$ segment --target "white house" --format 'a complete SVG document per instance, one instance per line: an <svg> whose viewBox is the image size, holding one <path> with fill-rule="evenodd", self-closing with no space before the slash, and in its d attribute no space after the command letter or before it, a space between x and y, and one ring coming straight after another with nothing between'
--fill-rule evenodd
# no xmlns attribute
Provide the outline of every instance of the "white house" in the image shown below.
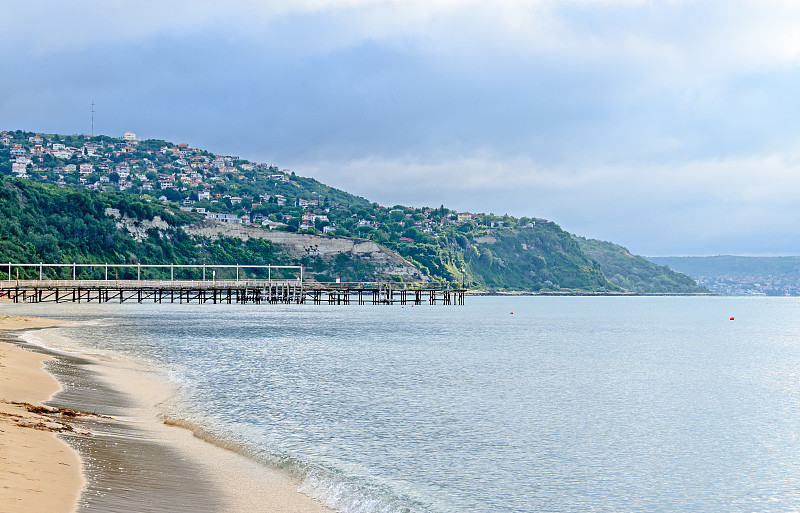
<svg viewBox="0 0 800 513"><path fill-rule="evenodd" d="M206 218L225 223L236 224L241 224L241 219L234 214L218 213L214 213L208 212L206 214Z"/></svg>
<svg viewBox="0 0 800 513"><path fill-rule="evenodd" d="M314 207L318 206L318 200L313 200L299 199L298 202L298 206L299 206L303 208Z"/></svg>
<svg viewBox="0 0 800 513"><path fill-rule="evenodd" d="M22 178L28 178L27 171L27 165L22 163L16 162L12 162L12 173L16 175L17 177Z"/></svg>
<svg viewBox="0 0 800 513"><path fill-rule="evenodd" d="M267 220L262 221L261 225L267 227L271 230L279 228L287 225L284 223L277 222L273 221L267 219Z"/></svg>

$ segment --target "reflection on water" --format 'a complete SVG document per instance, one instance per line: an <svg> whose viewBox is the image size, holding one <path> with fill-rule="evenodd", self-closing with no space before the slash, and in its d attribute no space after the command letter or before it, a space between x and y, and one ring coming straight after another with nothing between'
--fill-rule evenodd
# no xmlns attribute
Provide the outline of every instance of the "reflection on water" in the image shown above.
<svg viewBox="0 0 800 513"><path fill-rule="evenodd" d="M475 298L462 307L239 305L11 305L8 312L72 319L82 324L60 330L68 337L83 340L95 350L132 356L163 365L184 388L172 415L205 425L222 436L250 447L254 458L305 474L303 490L345 511L533 512L538 511L785 511L800 505L800 456L795 441L800 421L798 318L799 300L788 298L597 298L563 297Z"/></svg>

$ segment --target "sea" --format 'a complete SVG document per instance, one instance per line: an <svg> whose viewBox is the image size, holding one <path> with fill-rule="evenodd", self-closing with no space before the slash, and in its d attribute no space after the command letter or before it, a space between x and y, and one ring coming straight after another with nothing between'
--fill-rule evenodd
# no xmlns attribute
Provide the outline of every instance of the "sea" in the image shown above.
<svg viewBox="0 0 800 513"><path fill-rule="evenodd" d="M219 438L235 442L248 457L301 477L300 491L343 513L640 512L798 512L800 508L800 298L747 297L468 297L465 306L203 305L94 304L4 305L3 311L71 320L60 332L101 354L137 359L157 366L181 387L167 414L202 426Z"/></svg>

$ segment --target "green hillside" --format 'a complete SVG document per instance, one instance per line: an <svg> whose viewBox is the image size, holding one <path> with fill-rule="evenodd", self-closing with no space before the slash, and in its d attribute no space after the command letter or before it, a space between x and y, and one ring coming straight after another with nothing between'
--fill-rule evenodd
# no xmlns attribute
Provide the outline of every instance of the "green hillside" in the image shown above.
<svg viewBox="0 0 800 513"><path fill-rule="evenodd" d="M194 264L198 263L299 264L307 266L312 275L321 273L348 280L377 279L368 263L343 255L328 262L313 257L289 258L279 246L268 241L252 238L245 241L234 237L206 238L187 235L184 228L202 221L202 216L182 211L175 207L122 194L99 192L37 184L23 179L5 178L0 180L0 261L68 263L91 263ZM385 243L420 268L434 281L498 290L554 291L558 290L609 291L621 290L606 282L597 264L585 256L571 237L552 222L521 228L488 229L465 223L444 231L440 237L409 233L418 237L416 242ZM125 230L119 229L109 209L143 226L152 221L163 221L161 228L148 228L143 240L136 240ZM68 274L68 269L47 270L49 276L56 277L58 272ZM29 270L32 277L39 271ZM0 269L0 278L7 277Z"/></svg>
<svg viewBox="0 0 800 513"><path fill-rule="evenodd" d="M557 291L564 290L610 292L619 292L623 290L607 281L598 263L584 254L571 236L554 223L544 222L527 227L497 229L488 231L483 235L474 234L465 241L460 239L461 254L466 262L467 273L478 287L499 290Z"/></svg>
<svg viewBox="0 0 800 513"><path fill-rule="evenodd" d="M597 249L596 243L582 239L580 244L556 224L543 219L458 212L442 207L383 206L270 164L254 163L236 156L225 156L161 140L40 134L16 130L0 132L0 177L4 176L0 201L0 261L54 262L303 264L314 279L352 281L420 279L418 271L392 274L392 265L379 265L368 256L351 254L316 256L316 252L301 254L259 238L189 236L183 228L216 219L235 226L326 237L372 241L391 251L383 256L418 268L430 282L501 291L564 292L696 292L705 290L622 250ZM137 221L162 220L134 237L106 213L108 208Z"/></svg>
<svg viewBox="0 0 800 513"><path fill-rule="evenodd" d="M197 220L195 216L155 203L151 203L124 195L103 193L41 185L20 179L7 178L0 180L0 257L1 261L63 263L137 263L148 264L165 263L188 264L204 263L233 264L244 261L252 264L289 263L269 241L228 238L213 240L189 237L181 227ZM140 222L152 221L157 217L166 223L166 229L149 229L144 240L138 241L125 231L118 229L113 218L105 214L108 208L116 209L122 214ZM60 270L47 270L54 278ZM0 278L5 278L7 273L0 272Z"/></svg>
<svg viewBox="0 0 800 513"><path fill-rule="evenodd" d="M710 292L707 288L700 286L690 277L675 271L666 266L662 266L649 261L641 256L633 255L624 247L608 242L579 237L575 237L584 253L598 262L606 277L614 284L632 292L641 293L681 293L694 294Z"/></svg>

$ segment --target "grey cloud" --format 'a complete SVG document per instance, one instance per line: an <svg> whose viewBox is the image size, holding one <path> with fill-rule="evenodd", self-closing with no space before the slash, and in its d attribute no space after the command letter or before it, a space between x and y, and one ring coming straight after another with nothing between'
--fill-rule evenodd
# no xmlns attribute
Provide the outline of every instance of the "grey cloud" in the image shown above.
<svg viewBox="0 0 800 513"><path fill-rule="evenodd" d="M387 19L381 6L279 13L241 24L241 12L225 12L214 22L206 13L174 24L154 23L137 36L131 26L118 39L106 30L103 44L88 38L83 43L42 49L14 34L2 36L8 50L0 86L0 116L5 128L70 133L89 131L91 100L97 102L96 131L116 136L129 128L144 137L163 138L292 168L383 203L444 204L460 209L549 217L580 233L627 243L633 250L653 254L737 251L800 251L782 232L793 234L799 220L792 204L765 195L772 185L756 181L763 199L746 201L720 195L713 183L693 180L684 170L712 176L714 164L740 158L736 186L743 196L755 190L748 185L747 165L756 176L764 162L758 158L784 152L797 141L800 75L792 65L792 43L767 55L765 64L757 64L738 41L720 53L738 25L727 16L716 26L702 27L722 4L540 3L540 12L524 11L531 24L506 27L503 16L443 9L420 19L418 27ZM722 229L725 218L735 219L736 230ZM754 13L754 4L740 1L736 6ZM791 190L794 184L776 183L775 188ZM753 42L752 28L742 28ZM53 19L42 26L59 26Z"/></svg>

